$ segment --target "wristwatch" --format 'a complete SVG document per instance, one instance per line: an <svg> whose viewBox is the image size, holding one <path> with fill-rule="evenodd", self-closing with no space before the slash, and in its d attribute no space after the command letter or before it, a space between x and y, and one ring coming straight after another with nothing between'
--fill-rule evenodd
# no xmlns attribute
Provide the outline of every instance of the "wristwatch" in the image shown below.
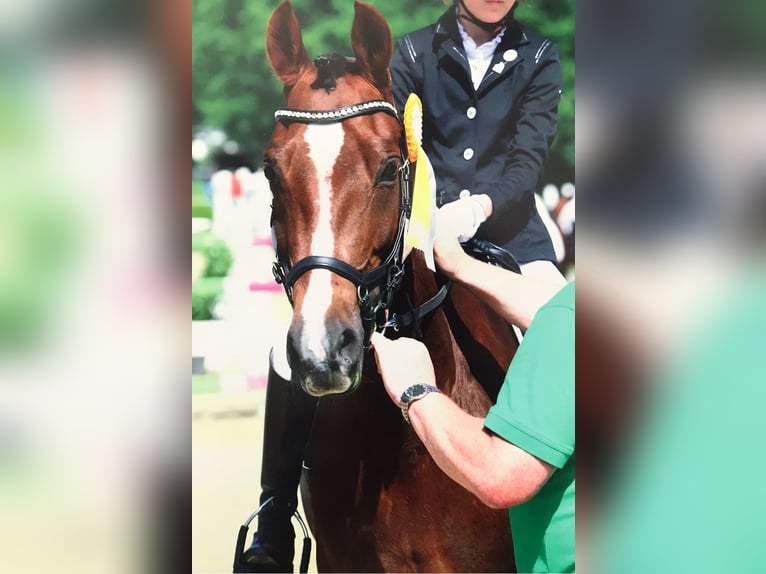
<svg viewBox="0 0 766 574"><path fill-rule="evenodd" d="M440 393L441 391L435 386L417 383L410 386L402 393L400 401L400 408L404 419L409 425L410 423L408 413L410 405L417 400L422 398L431 392L435 392Z"/></svg>

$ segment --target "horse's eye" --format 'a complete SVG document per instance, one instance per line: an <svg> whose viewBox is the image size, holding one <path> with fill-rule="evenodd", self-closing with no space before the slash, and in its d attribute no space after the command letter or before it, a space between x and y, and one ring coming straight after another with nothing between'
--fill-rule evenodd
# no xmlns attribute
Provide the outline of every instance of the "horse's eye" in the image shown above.
<svg viewBox="0 0 766 574"><path fill-rule="evenodd" d="M278 170L272 162L266 161L268 162L264 163L263 170L264 176L267 180L269 184L272 194L276 196L277 192L281 189L280 177L278 171Z"/></svg>
<svg viewBox="0 0 766 574"><path fill-rule="evenodd" d="M399 169L401 161L398 157L390 157L385 163L380 170L376 178L376 185L394 185Z"/></svg>
<svg viewBox="0 0 766 574"><path fill-rule="evenodd" d="M263 173L267 180L271 183L277 178L275 169L271 163L265 163L263 169Z"/></svg>

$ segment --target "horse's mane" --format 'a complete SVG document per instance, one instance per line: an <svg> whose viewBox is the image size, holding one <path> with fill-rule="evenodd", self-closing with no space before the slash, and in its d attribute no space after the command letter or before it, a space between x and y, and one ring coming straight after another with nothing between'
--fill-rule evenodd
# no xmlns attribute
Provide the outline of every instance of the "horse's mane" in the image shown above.
<svg viewBox="0 0 766 574"><path fill-rule="evenodd" d="M347 58L334 53L318 56L313 62L317 72L317 76L310 88L317 89L325 89L328 93L336 89L336 78L343 76L346 72Z"/></svg>

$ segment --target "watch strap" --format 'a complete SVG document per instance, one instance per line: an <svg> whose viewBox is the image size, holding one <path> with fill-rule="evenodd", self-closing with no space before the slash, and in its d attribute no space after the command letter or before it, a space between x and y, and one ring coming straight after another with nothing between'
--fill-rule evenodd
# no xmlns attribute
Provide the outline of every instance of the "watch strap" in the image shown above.
<svg viewBox="0 0 766 574"><path fill-rule="evenodd" d="M409 386L403 393L400 404L400 407L404 421L411 425L408 413L409 411L410 405L432 392L441 393L440 389L436 386L423 384L417 384ZM410 394L411 389L415 389L419 392L414 396Z"/></svg>

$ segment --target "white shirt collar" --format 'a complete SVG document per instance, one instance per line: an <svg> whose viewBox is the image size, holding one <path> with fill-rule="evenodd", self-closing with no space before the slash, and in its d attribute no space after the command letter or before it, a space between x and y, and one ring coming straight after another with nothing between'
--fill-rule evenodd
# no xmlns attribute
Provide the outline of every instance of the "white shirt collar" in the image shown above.
<svg viewBox="0 0 766 574"><path fill-rule="evenodd" d="M505 27L496 35L490 40L478 46L475 42L467 33L458 19L458 27L471 71L472 83L477 90L485 74L491 63L495 50L501 41L506 29Z"/></svg>
<svg viewBox="0 0 766 574"><path fill-rule="evenodd" d="M477 46L474 40L468 34L459 19L457 22L460 35L462 39L466 54L469 58L474 57L484 57L485 54L491 56L501 41L507 27L503 27L493 38L479 46Z"/></svg>

